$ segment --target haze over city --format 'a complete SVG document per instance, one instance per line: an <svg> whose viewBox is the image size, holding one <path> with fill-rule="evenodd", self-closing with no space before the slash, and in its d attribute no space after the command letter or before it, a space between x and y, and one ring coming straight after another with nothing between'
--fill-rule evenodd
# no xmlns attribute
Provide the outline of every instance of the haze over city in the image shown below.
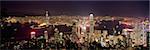
<svg viewBox="0 0 150 50"><path fill-rule="evenodd" d="M145 1L2 1L1 4L1 8L3 8L7 9L8 14L11 15L44 15L45 10L48 10L50 15L54 15L52 16L59 15L74 15L87 16L87 14L92 12L93 13L97 15L95 16L103 16L107 14L107 15L114 16L127 16L144 17L148 17L149 15L149 2Z"/></svg>
<svg viewBox="0 0 150 50"><path fill-rule="evenodd" d="M136 1L138 0L126 1L113 1L115 0L98 1L94 0L94 1L89 0L85 1L77 1L73 0L67 1L68 0L60 1L59 0L53 1L34 1L11 1L5 0L7 1L1 1L0 32L0 38L1 36L0 43L0 49L3 50L104 50L145 50L149 49L150 43L150 34L149 5L149 1L142 0Z"/></svg>

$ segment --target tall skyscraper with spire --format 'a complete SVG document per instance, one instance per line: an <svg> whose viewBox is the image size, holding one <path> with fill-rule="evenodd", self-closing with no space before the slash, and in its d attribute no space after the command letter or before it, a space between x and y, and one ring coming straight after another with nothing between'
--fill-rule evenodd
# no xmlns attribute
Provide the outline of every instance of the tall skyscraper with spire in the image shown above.
<svg viewBox="0 0 150 50"><path fill-rule="evenodd" d="M94 22L93 17L94 17L93 13L90 13L90 18L89 16L90 22L90 34L94 33Z"/></svg>
<svg viewBox="0 0 150 50"><path fill-rule="evenodd" d="M45 14L46 18L46 23L49 24L49 14L47 13L50 13L46 10Z"/></svg>
<svg viewBox="0 0 150 50"><path fill-rule="evenodd" d="M45 16L48 17L48 13L49 13L46 9L46 11L45 14L46 12Z"/></svg>

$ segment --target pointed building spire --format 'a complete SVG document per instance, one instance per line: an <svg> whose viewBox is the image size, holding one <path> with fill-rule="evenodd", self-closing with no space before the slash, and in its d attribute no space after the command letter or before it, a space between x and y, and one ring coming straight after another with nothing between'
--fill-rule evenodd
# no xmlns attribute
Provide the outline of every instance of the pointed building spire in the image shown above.
<svg viewBox="0 0 150 50"><path fill-rule="evenodd" d="M49 11L48 13L47 9L45 13L47 14L45 14L47 18L48 16Z"/></svg>

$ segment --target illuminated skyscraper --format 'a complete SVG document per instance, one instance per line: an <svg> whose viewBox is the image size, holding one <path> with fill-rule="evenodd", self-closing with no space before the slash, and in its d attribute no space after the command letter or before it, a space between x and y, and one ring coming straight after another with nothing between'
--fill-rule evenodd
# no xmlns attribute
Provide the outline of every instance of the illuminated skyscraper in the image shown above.
<svg viewBox="0 0 150 50"><path fill-rule="evenodd" d="M46 11L45 13L47 14L45 14L46 18L46 23L49 24L49 20L48 13L50 12Z"/></svg>
<svg viewBox="0 0 150 50"><path fill-rule="evenodd" d="M44 12L46 13L45 16L48 17L48 11Z"/></svg>
<svg viewBox="0 0 150 50"><path fill-rule="evenodd" d="M89 16L90 22L90 34L94 33L94 22L93 17L93 13L90 13L90 18Z"/></svg>
<svg viewBox="0 0 150 50"><path fill-rule="evenodd" d="M86 25L86 17L83 18L82 26L83 24L82 28L82 32L86 33L86 28L87 30Z"/></svg>
<svg viewBox="0 0 150 50"><path fill-rule="evenodd" d="M44 36L46 40L47 43L48 41L48 32L46 31L44 31Z"/></svg>
<svg viewBox="0 0 150 50"><path fill-rule="evenodd" d="M36 32L32 32L29 34L31 34L30 38L33 39L31 38L35 38L35 36Z"/></svg>
<svg viewBox="0 0 150 50"><path fill-rule="evenodd" d="M149 34L147 34L149 31L149 20L147 19L141 23L142 25L141 24L142 30L142 34L141 34L143 38L142 37L143 42L143 46L147 46L146 42L147 44L147 35Z"/></svg>

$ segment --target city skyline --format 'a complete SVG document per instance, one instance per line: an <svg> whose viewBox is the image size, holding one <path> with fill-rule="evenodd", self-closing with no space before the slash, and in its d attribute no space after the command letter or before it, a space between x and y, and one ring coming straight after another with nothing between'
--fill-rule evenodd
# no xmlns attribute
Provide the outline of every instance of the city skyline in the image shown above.
<svg viewBox="0 0 150 50"><path fill-rule="evenodd" d="M94 0L94 1L89 0L85 1L77 1L73 0L67 1L69 0L59 1L60 0L52 1L34 1L11 1L5 0L7 1L1 1L1 14L0 27L1 31L0 35L1 39L0 38L1 42L0 46L1 50L33 50L31 49L40 50L104 50L102 49L109 50L125 50L123 49L130 50L145 50L149 49L150 41L150 33L149 6L149 1L144 1L146 0L140 1L112 1L114 0L98 1Z"/></svg>

